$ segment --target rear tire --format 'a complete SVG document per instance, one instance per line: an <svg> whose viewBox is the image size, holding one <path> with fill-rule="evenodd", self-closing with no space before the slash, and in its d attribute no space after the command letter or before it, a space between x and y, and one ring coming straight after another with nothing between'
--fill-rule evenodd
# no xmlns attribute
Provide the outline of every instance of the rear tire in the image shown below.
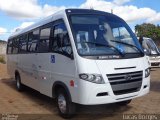
<svg viewBox="0 0 160 120"><path fill-rule="evenodd" d="M24 87L22 83L21 84L21 79L19 74L17 74L16 76L15 74L16 86L17 90L21 92L22 91L24 90Z"/></svg>
<svg viewBox="0 0 160 120"><path fill-rule="evenodd" d="M71 118L75 113L76 109L76 105L72 102L70 100L68 95L65 90L61 88L62 89L59 89L56 96L56 100L59 113L61 117L66 118Z"/></svg>
<svg viewBox="0 0 160 120"><path fill-rule="evenodd" d="M129 104L132 100L128 100L126 101L118 102L117 104L121 106L125 106Z"/></svg>

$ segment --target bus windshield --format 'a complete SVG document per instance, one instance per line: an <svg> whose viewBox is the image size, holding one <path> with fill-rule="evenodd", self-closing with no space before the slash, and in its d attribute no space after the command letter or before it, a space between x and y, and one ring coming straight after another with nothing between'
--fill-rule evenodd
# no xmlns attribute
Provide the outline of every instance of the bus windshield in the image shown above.
<svg viewBox="0 0 160 120"><path fill-rule="evenodd" d="M83 56L92 56L105 55L116 55L125 54L138 55L142 53L142 49L139 44L137 39L131 30L125 22L119 18L114 16L100 15L71 15L70 19L73 33L77 49L79 54Z"/></svg>

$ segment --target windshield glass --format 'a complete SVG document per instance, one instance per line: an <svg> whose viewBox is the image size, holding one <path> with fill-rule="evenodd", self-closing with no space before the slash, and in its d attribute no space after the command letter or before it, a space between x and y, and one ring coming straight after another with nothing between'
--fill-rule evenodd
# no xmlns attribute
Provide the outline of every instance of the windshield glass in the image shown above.
<svg viewBox="0 0 160 120"><path fill-rule="evenodd" d="M77 48L79 54L82 55L91 55L89 56L96 55L117 55L121 53L124 54L139 54L141 53L141 49L137 39L132 32L126 23L122 20L117 17L113 16L114 17L109 16L109 17L102 15L73 15L70 17L71 21L72 30L74 35L75 41Z"/></svg>
<svg viewBox="0 0 160 120"><path fill-rule="evenodd" d="M142 43L143 48L147 50L148 52L146 53L153 55L155 55L160 54L158 48L152 39L148 38L149 39L145 38L143 40L143 45Z"/></svg>

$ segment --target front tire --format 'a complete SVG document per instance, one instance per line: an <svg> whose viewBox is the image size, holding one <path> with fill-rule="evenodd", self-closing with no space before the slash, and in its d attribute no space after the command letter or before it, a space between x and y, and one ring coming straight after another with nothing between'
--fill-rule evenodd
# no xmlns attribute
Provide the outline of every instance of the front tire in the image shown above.
<svg viewBox="0 0 160 120"><path fill-rule="evenodd" d="M59 113L61 117L66 118L70 118L74 115L76 110L75 111L76 107L75 104L70 101L68 95L64 89L59 89L57 93L56 100L58 108Z"/></svg>
<svg viewBox="0 0 160 120"><path fill-rule="evenodd" d="M21 92L22 90L23 92L24 87L22 83L21 84L21 79L19 74L17 74L16 76L15 74L16 86L17 90Z"/></svg>

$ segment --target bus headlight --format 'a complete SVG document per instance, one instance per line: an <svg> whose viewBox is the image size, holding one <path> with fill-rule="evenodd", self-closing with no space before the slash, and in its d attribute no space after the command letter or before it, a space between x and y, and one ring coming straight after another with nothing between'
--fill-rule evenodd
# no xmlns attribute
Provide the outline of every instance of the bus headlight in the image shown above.
<svg viewBox="0 0 160 120"><path fill-rule="evenodd" d="M82 73L84 74L79 74L80 79L81 79L91 82L99 84L104 84L105 83L103 77L99 74L88 74Z"/></svg>
<svg viewBox="0 0 160 120"><path fill-rule="evenodd" d="M150 74L150 68L146 68L148 69L145 69L145 78L147 78Z"/></svg>

